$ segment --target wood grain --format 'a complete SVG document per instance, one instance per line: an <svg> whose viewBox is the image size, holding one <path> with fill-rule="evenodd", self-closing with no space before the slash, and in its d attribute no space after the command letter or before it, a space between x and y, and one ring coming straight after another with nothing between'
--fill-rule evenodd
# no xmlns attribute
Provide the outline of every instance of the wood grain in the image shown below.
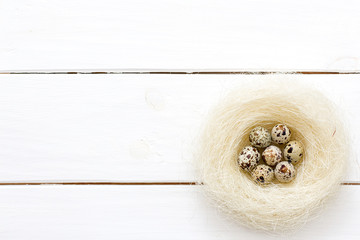
<svg viewBox="0 0 360 240"><path fill-rule="evenodd" d="M31 239L95 239L158 239L205 239L209 240L218 239L279 239L279 236L272 236L244 228L232 222L213 207L204 196L200 186L60 186L0 186L0 223L0 238L16 240ZM360 234L357 218L360 213L359 199L360 195L360 187L343 186L337 199L330 203L329 207L316 219L308 223L297 233L281 237L285 239L327 239L357 239Z"/></svg>
<svg viewBox="0 0 360 240"><path fill-rule="evenodd" d="M275 1L257 0L228 0L225 5L222 0L200 1L184 0L166 1L160 0L131 0L73 1L55 0L51 1L35 0L2 0L0 11L0 27L2 35L0 39L0 71L20 70L24 71L35 70L57 71L64 70L76 72L80 70L103 71L114 69L130 70L139 69L198 69L227 70L238 69L250 71L262 70L299 71L359 71L360 47L358 43L360 39L360 31L359 0L350 0L314 1L310 0L296 1L279 0Z"/></svg>
<svg viewBox="0 0 360 240"><path fill-rule="evenodd" d="M196 182L196 171L193 165L193 155L199 130L209 110L230 90L245 84L273 77L280 78L286 76L289 83L294 80L314 85L336 102L345 113L344 118L348 120L352 135L354 152L350 160L349 171L344 181L348 183L359 182L360 178L359 163L357 157L360 153L356 147L359 143L360 128L356 123L360 121L360 86L360 75L203 75L157 75L75 74L48 75L44 74L27 74L23 75L3 74L0 79L0 182L6 183L32 183L95 182L161 182Z"/></svg>

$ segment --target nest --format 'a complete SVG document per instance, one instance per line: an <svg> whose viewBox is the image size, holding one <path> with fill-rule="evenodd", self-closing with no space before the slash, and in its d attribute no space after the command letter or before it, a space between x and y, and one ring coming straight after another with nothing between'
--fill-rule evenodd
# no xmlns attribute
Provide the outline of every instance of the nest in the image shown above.
<svg viewBox="0 0 360 240"><path fill-rule="evenodd" d="M348 147L347 138L342 124L332 103L318 91L294 84L277 82L254 89L240 88L227 95L212 112L204 127L198 158L200 174L200 181L211 199L215 202L218 207L242 224L258 229L280 233L297 229L315 215L318 211L338 189L343 178L348 154ZM247 173L240 171L237 161L238 156L243 147L249 145L249 133L255 126L262 126L269 130L277 123L284 123L291 129L292 133L291 139L300 141L304 147L304 156L302 161L296 165L297 176L292 182L285 184L275 182L264 186L256 184Z"/></svg>

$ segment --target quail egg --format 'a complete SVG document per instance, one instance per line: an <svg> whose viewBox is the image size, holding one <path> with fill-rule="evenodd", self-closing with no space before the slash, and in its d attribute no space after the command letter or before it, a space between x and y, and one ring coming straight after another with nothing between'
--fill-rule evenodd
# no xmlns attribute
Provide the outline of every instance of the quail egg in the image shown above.
<svg viewBox="0 0 360 240"><path fill-rule="evenodd" d="M284 144L290 141L291 133L290 129L285 125L283 124L278 124L274 126L271 132L271 136L273 141L276 143L280 144Z"/></svg>
<svg viewBox="0 0 360 240"><path fill-rule="evenodd" d="M258 150L254 147L250 146L245 146L247 147L244 147L240 154L238 158L238 163L240 167L244 170L250 171L251 170L257 165L260 160L260 154Z"/></svg>
<svg viewBox="0 0 360 240"><path fill-rule="evenodd" d="M281 182L284 183L290 182L291 181L295 178L296 172L296 171L293 165L290 163L286 161L283 161L279 163L276 165L275 171L274 169L276 179Z"/></svg>
<svg viewBox="0 0 360 240"><path fill-rule="evenodd" d="M285 146L284 151L284 157L285 159L293 164L297 164L302 158L303 154L303 148L301 143L297 141L293 140L295 141L291 141Z"/></svg>
<svg viewBox="0 0 360 240"><path fill-rule="evenodd" d="M266 165L265 165L262 164L255 167L251 175L253 180L258 183L263 184L267 184L271 182L273 180L274 176L274 172L272 168Z"/></svg>
<svg viewBox="0 0 360 240"><path fill-rule="evenodd" d="M252 146L263 148L264 148L270 145L271 143L271 136L269 131L262 127L258 126L259 127L256 127L250 131L249 139Z"/></svg>
<svg viewBox="0 0 360 240"><path fill-rule="evenodd" d="M267 165L272 166L274 167L277 164L282 161L282 152L280 148L276 146L272 145L268 147L263 151L262 156L263 159Z"/></svg>

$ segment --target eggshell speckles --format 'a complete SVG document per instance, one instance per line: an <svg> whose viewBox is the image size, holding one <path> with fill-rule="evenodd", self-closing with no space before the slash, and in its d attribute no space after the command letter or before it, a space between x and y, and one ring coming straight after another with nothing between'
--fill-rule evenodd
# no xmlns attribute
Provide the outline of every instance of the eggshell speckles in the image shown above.
<svg viewBox="0 0 360 240"><path fill-rule="evenodd" d="M256 166L251 175L253 180L258 183L263 184L267 184L269 183L273 180L274 176L274 172L272 168L266 165L259 165L257 166Z"/></svg>
<svg viewBox="0 0 360 240"><path fill-rule="evenodd" d="M238 158L238 163L240 167L244 170L250 171L251 170L257 165L260 160L260 154L258 150L254 147L250 146L245 146L247 147L244 147L240 154Z"/></svg>
<svg viewBox="0 0 360 240"><path fill-rule="evenodd" d="M282 153L281 149L276 146L272 145L268 147L267 147L262 154L262 157L266 164L270 166L277 166L275 165L282 161Z"/></svg>
<svg viewBox="0 0 360 240"><path fill-rule="evenodd" d="M297 141L291 141L285 146L284 151L284 159L292 163L292 164L296 164L302 159L303 155L303 148L301 143Z"/></svg>
<svg viewBox="0 0 360 240"><path fill-rule="evenodd" d="M271 143L271 136L269 131L262 127L256 127L250 131L249 139L252 146L263 148L264 148L270 145Z"/></svg>
<svg viewBox="0 0 360 240"><path fill-rule="evenodd" d="M292 181L295 177L296 173L296 171L293 165L290 163L286 161L283 161L278 164L277 165L274 171L275 172L275 176L278 181L285 183Z"/></svg>
<svg viewBox="0 0 360 240"><path fill-rule="evenodd" d="M274 142L278 144L284 144L290 141L291 133L290 129L285 125L283 124L278 124L274 126L271 132L271 137Z"/></svg>

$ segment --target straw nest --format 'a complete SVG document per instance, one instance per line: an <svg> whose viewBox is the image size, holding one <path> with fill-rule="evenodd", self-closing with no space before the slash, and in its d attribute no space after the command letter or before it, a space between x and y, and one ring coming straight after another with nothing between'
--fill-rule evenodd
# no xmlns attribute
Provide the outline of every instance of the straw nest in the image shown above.
<svg viewBox="0 0 360 240"><path fill-rule="evenodd" d="M241 88L227 95L212 112L204 127L198 158L200 173L200 180L211 199L213 199L218 207L243 224L254 228L278 233L292 231L298 228L309 220L337 190L344 175L344 170L348 156L347 138L342 125L332 103L320 93L315 90L292 84L275 83L255 89ZM292 133L291 139L300 141L304 147L304 156L302 161L296 165L297 175L292 182L286 184L275 182L265 186L261 186L254 182L248 174L240 170L237 161L238 156L243 147L249 144L249 131L256 126L262 126L270 130L276 123L284 123L291 129Z"/></svg>

